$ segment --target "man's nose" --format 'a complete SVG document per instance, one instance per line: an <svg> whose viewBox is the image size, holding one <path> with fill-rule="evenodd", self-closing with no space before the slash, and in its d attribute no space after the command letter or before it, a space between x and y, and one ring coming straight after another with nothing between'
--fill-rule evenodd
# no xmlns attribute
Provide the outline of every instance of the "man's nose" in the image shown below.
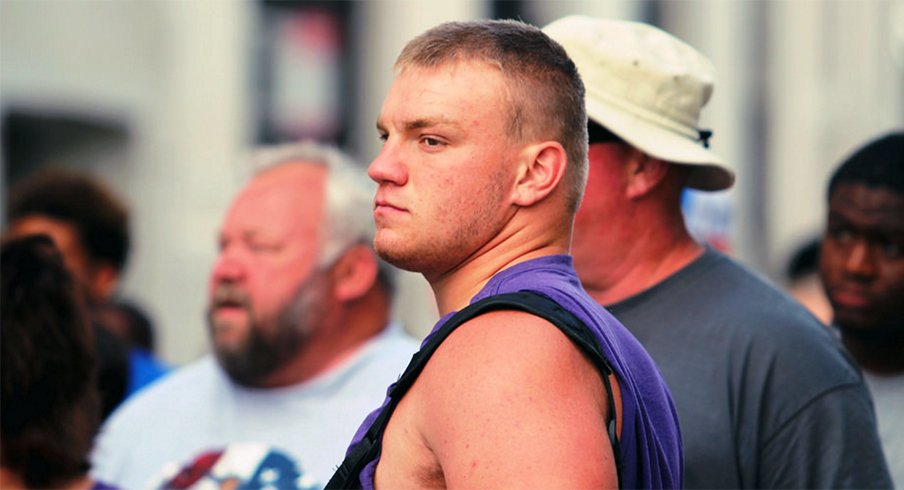
<svg viewBox="0 0 904 490"><path fill-rule="evenodd" d="M376 158L371 163L368 168L368 174L370 178L379 184L390 183L401 186L407 182L407 172L400 156L400 152L397 144L391 139L387 139Z"/></svg>
<svg viewBox="0 0 904 490"><path fill-rule="evenodd" d="M848 253L845 264L845 269L848 274L855 277L863 279L868 279L874 277L877 271L876 263L870 246L867 240L863 239L857 239L851 246Z"/></svg>
<svg viewBox="0 0 904 490"><path fill-rule="evenodd" d="M224 249L219 255L213 267L211 276L211 280L214 284L225 281L232 282L240 281L244 276L244 268L236 255L228 249Z"/></svg>

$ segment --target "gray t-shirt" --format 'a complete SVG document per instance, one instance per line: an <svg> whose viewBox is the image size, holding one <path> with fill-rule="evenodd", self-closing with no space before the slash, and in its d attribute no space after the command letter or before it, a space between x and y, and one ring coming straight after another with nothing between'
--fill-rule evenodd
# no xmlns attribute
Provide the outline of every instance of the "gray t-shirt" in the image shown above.
<svg viewBox="0 0 904 490"><path fill-rule="evenodd" d="M704 255L651 289L607 308L639 339L657 363L671 391L678 411L685 452L685 488L891 488L891 482L879 442L872 402L861 375L832 333L795 301L752 272L710 248Z"/></svg>

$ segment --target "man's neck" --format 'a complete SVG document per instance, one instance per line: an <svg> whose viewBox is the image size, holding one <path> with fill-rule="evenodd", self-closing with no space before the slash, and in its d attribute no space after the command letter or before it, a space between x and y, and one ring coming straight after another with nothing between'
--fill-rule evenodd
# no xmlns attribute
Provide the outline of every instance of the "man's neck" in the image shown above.
<svg viewBox="0 0 904 490"><path fill-rule="evenodd" d="M886 335L880 334L865 334L861 332L854 332L841 328L841 335L842 342L860 367L864 370L873 374L886 376L904 374L904 334L894 333ZM902 332L902 328L885 330L891 332Z"/></svg>
<svg viewBox="0 0 904 490"><path fill-rule="evenodd" d="M600 304L609 305L619 302L654 286L686 266L704 253L705 248L692 238L681 219L672 220L660 215L639 216L629 222L623 217L614 219L623 221L621 229L613 233L611 228L603 227L596 234L598 241L594 241L592 237L582 237L595 243L600 253L582 253L581 263L576 264L579 275L586 290Z"/></svg>
<svg viewBox="0 0 904 490"><path fill-rule="evenodd" d="M470 301L486 284L496 274L521 262L549 255L564 254L568 252L568 235L571 225L561 227L551 226L541 228L536 224L545 221L528 219L528 226L511 226L491 243L474 253L465 261L453 269L439 274L424 274L434 292L438 309L441 316L465 307Z"/></svg>
<svg viewBox="0 0 904 490"><path fill-rule="evenodd" d="M389 300L386 292L375 286L371 291L351 304L335 305L333 310L293 358L273 372L260 382L259 388L275 388L291 386L309 381L335 369L356 354L369 340L378 335L385 329L389 321Z"/></svg>

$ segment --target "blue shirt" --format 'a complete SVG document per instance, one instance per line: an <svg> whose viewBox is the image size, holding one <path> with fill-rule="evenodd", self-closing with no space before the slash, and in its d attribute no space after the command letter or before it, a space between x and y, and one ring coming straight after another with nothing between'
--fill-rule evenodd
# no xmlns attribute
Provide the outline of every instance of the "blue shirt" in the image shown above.
<svg viewBox="0 0 904 490"><path fill-rule="evenodd" d="M167 374L170 368L146 351L136 347L129 350L129 381L128 385L127 396L131 396L143 388Z"/></svg>

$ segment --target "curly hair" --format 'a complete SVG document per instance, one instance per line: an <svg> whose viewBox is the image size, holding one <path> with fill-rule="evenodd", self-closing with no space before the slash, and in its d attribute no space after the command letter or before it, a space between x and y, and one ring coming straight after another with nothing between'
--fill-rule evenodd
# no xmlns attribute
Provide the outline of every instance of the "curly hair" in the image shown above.
<svg viewBox="0 0 904 490"><path fill-rule="evenodd" d="M84 174L62 169L48 169L32 174L16 184L11 191L8 209L8 224L31 215L40 215L71 224L77 231L82 248L92 261L110 263L119 273L125 267L130 247L129 218L127 207L113 191L100 182Z"/></svg>
<svg viewBox="0 0 904 490"><path fill-rule="evenodd" d="M2 269L0 341L1 382L0 407L2 451L0 458L2 465L19 475L28 488L57 488L88 472L88 454L99 422L100 408L95 382L96 362L87 313L75 292L73 281L52 241L43 234L10 240L3 243L0 258Z"/></svg>

